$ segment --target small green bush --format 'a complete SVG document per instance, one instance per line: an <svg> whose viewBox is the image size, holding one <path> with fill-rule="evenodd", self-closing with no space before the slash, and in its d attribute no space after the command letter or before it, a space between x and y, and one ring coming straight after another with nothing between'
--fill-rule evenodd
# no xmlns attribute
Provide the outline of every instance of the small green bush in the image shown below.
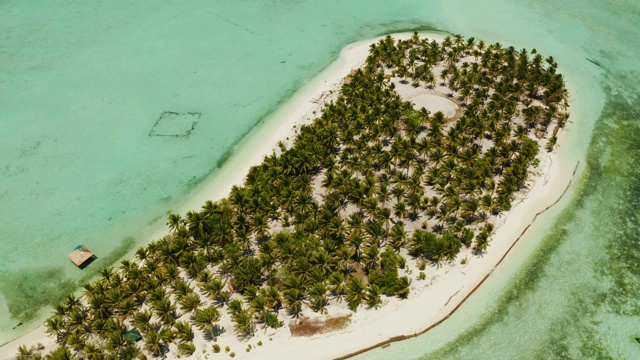
<svg viewBox="0 0 640 360"><path fill-rule="evenodd" d="M426 266L426 261L423 259L419 259L417 262L418 269L422 271L423 270L425 270Z"/></svg>
<svg viewBox="0 0 640 360"><path fill-rule="evenodd" d="M186 342L188 343L183 343L178 345L179 354L183 356L188 356L192 355L195 351L196 349L195 345L191 342Z"/></svg>

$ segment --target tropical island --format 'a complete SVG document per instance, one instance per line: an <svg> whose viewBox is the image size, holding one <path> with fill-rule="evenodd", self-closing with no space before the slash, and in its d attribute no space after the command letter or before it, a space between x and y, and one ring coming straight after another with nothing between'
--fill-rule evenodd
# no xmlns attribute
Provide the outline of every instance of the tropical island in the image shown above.
<svg viewBox="0 0 640 360"><path fill-rule="evenodd" d="M201 209L168 216L169 234L137 251L135 258L101 271L101 278L84 285L81 297L70 294L45 323L46 332L55 342L55 346L26 345L19 348L17 359L124 359L156 357L237 357L258 355L273 343L292 337L312 337L329 332L339 332L358 320L376 328L376 312L395 303L409 302L419 288L436 289L449 279L438 270L463 267L491 252L490 243L504 216L533 185L532 172L540 174L541 159L557 146L559 133L568 121L568 93L554 59L537 53L455 36L437 40L424 38L417 33L399 39L389 36L367 46L367 59L341 81L337 90L326 92L319 111L294 128L295 136L281 140L271 154L249 170L242 185L234 186L224 199L206 202ZM447 305L458 293L443 293Z"/></svg>

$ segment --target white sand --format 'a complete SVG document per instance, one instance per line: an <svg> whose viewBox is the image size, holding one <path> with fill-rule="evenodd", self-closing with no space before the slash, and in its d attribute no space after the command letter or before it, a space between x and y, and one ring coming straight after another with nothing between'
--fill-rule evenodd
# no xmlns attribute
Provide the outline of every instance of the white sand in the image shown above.
<svg viewBox="0 0 640 360"><path fill-rule="evenodd" d="M277 331L260 329L254 338L247 342L241 342L234 337L232 325L226 326L227 332L217 340L222 348L228 345L236 354L235 358L278 359L323 359L343 356L374 345L392 337L417 333L446 317L494 268L538 212L553 204L562 194L570 180L575 164L563 164L557 153L549 154L545 152L540 155L541 164L538 171L529 182L531 186L529 192L516 201L513 208L501 217L486 254L481 257L472 256L468 251L461 253L456 261L438 268L426 267L427 281L413 281L409 299L385 298L385 304L378 310L360 308L351 317L352 323L344 330L309 338L291 337L287 325ZM216 200L227 196L232 186L242 184L249 167L258 164L276 149L279 141L287 143L295 137L295 128L312 120L325 101L336 95L342 80L351 70L362 65L368 53L369 45L380 39L373 39L348 45L340 54L340 58L299 91L283 106L266 119L240 143L226 164L206 181L200 190L179 209L180 213L199 208L207 199ZM33 345L39 342L51 349L55 346L53 339L46 337L44 325L0 348L0 358L12 357L20 344ZM456 104L437 95L416 95L413 100L428 108L432 112L443 111L447 117ZM196 352L191 358L202 359L219 356L211 354L212 343L204 341L196 331ZM331 304L328 309L331 317L350 313L344 304ZM434 39L442 39L444 35L425 33L421 35ZM160 229L151 239L156 239L166 234L167 229ZM306 309L303 314L307 316L323 317ZM397 38L406 38L411 34L393 34ZM565 131L560 133L559 143L564 143ZM176 358L174 345L168 357ZM460 265L460 259L467 257L468 263ZM254 347L249 353L245 351L249 343ZM409 267L416 275L417 271L413 264ZM207 349L208 355L202 354L202 349ZM263 346L257 346L258 341L262 341Z"/></svg>
<svg viewBox="0 0 640 360"><path fill-rule="evenodd" d="M418 110L424 107L425 109L429 110L430 114L434 114L439 111L443 113L446 118L452 118L460 108L457 103L441 94L431 91L426 90L424 87L415 87L409 84L405 84L399 83L394 77L395 90L403 99L414 103L414 108Z"/></svg>

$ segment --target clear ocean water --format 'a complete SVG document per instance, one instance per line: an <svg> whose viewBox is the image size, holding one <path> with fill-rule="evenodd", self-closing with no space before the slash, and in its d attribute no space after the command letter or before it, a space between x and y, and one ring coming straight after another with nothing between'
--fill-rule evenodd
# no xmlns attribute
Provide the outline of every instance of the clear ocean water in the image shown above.
<svg viewBox="0 0 640 360"><path fill-rule="evenodd" d="M575 101L570 128L573 140L561 149L570 162L581 161L580 177L562 203L541 218L517 250L488 281L452 318L428 334L362 355L368 358L638 358L640 347L632 337L640 335L640 280L639 217L640 101L638 97L640 46L640 1L416 1L301 1L103 1L81 2L65 0L47 2L0 0L0 233L0 343L30 329L48 313L48 305L93 276L98 269L129 255L164 224L167 213L179 208L224 161L236 143L301 86L330 63L347 43L386 33L416 29L436 29L521 48L534 48L555 58L570 84ZM99 254L98 260L83 271L75 268L64 256L81 242Z"/></svg>

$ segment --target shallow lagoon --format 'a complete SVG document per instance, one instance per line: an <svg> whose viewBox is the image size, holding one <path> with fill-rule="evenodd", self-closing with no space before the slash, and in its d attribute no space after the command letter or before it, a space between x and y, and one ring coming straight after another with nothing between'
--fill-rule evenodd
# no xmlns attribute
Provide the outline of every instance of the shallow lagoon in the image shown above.
<svg viewBox="0 0 640 360"><path fill-rule="evenodd" d="M12 330L21 317L42 318L29 312L72 289L99 268L132 251L163 225L167 211L178 209L223 160L237 142L296 89L327 65L347 43L383 33L428 26L505 45L533 48L554 56L574 86L572 92L582 104L572 116L571 130L578 134L563 150L571 160L582 160L581 178L562 204L544 217L483 288L448 321L427 335L363 356L448 358L573 357L608 355L624 358L638 352L632 340L637 322L638 268L637 250L638 210L638 104L638 39L632 35L640 25L639 5L628 2L527 1L461 2L322 2L248 1L232 4L193 1L160 5L127 3L91 4L59 1L46 7L23 2L0 2L0 169L0 215L5 219L0 240L0 290L7 300L0 305L0 343L29 326ZM202 113L189 136L162 137L148 136L164 112ZM80 241L102 256L91 268L80 272L63 257ZM5 317L11 310L18 318Z"/></svg>

